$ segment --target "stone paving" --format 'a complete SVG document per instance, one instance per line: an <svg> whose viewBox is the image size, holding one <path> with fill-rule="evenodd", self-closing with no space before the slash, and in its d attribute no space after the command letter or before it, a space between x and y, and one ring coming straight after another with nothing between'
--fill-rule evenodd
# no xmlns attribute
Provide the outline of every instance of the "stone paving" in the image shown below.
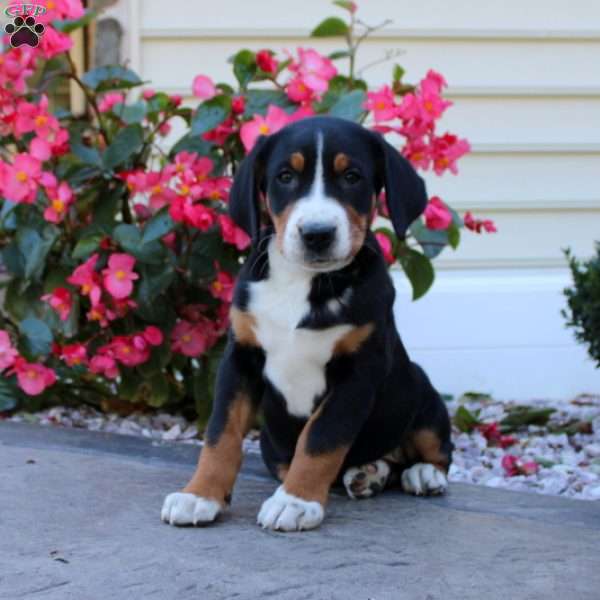
<svg viewBox="0 0 600 600"><path fill-rule="evenodd" d="M289 534L263 532L254 522L261 503L276 488L256 456L248 456L237 486L231 511L214 526L203 528L174 528L160 523L159 514L163 496L183 485L196 460L197 447L124 436L0 422L0 599L102 600L173 599L389 600L552 599L600 599L600 511L597 504L453 483L447 497L422 499L389 492L373 500L358 502L333 494L325 523L317 531Z"/></svg>

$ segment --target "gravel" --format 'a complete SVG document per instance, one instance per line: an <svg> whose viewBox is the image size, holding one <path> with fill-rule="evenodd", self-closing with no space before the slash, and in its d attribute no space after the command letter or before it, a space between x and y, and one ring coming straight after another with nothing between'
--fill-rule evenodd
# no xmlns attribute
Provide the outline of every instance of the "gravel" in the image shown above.
<svg viewBox="0 0 600 600"><path fill-rule="evenodd" d="M570 401L532 400L524 407L516 403L499 401L483 395L469 395L447 402L453 421L453 438L455 450L449 475L451 481L586 500L600 500L600 396L582 395ZM35 413L17 413L7 418L12 421L34 423L44 426L59 426L139 436L156 440L202 445L196 425L180 416L163 413L152 414L136 413L125 416L111 413L105 414L90 407L70 408L60 406ZM244 452L259 453L258 432L253 430L245 441Z"/></svg>

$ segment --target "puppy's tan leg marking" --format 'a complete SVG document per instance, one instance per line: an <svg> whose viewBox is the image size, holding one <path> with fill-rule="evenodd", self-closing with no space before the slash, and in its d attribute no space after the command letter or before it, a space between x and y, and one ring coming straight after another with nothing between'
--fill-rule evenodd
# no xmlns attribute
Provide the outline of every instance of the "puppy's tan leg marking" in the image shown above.
<svg viewBox="0 0 600 600"><path fill-rule="evenodd" d="M374 323L368 323L364 325L356 327L350 331L337 341L334 347L333 352L334 355L343 354L350 354L356 352L370 336L374 330Z"/></svg>
<svg viewBox="0 0 600 600"><path fill-rule="evenodd" d="M223 431L214 445L206 442L202 450L196 471L192 478L183 491L207 498L215 499L223 506L230 495L242 462L242 448L243 440L251 426L254 412L249 398L240 391L230 407L227 422Z"/></svg>
<svg viewBox="0 0 600 600"><path fill-rule="evenodd" d="M434 431L427 429L414 432L411 442L414 452L421 462L416 463L402 473L401 480L404 491L417 495L435 495L444 493L448 484L446 476L448 468L448 458L441 450L441 442L438 435Z"/></svg>
<svg viewBox="0 0 600 600"><path fill-rule="evenodd" d="M308 453L307 442L311 428L321 412L320 407L310 418L303 429L297 443L293 460L284 478L284 482L272 496L264 502L258 516L258 523L264 528L286 531L295 531L315 528L323 521L324 509L330 488L340 469L348 450L345 446L326 453L314 454Z"/></svg>
<svg viewBox="0 0 600 600"><path fill-rule="evenodd" d="M260 347L258 340L255 333L256 325L256 320L254 316L235 307L230 308L230 317L231 327L237 342L242 345L246 345Z"/></svg>
<svg viewBox="0 0 600 600"><path fill-rule="evenodd" d="M226 506L242 462L242 442L252 423L253 411L249 398L240 391L233 401L229 410L226 425L215 443L206 442L201 452L197 468L191 480L181 492L169 494L165 499L161 513L162 520L173 525L194 525L212 522Z"/></svg>

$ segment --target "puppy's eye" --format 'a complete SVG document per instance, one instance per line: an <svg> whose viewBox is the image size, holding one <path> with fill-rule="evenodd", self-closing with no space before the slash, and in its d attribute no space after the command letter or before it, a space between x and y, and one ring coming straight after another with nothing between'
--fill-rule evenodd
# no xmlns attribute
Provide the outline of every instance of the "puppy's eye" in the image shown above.
<svg viewBox="0 0 600 600"><path fill-rule="evenodd" d="M359 173L357 171L353 170L349 170L345 172L344 171L343 177L345 182L350 185L354 185L360 181L361 177Z"/></svg>
<svg viewBox="0 0 600 600"><path fill-rule="evenodd" d="M287 169L286 169L284 170L283 170L277 174L277 179L279 183L286 185L288 185L293 182L294 178L295 178L294 174L291 170Z"/></svg>

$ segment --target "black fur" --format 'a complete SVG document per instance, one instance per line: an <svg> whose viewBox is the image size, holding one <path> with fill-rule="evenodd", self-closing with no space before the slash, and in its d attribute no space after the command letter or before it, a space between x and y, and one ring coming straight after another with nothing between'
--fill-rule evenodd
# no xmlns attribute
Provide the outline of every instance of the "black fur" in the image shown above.
<svg viewBox="0 0 600 600"><path fill-rule="evenodd" d="M315 399L315 408L323 403L322 411L311 428L307 443L308 453L319 454L344 446L350 447L343 469L374 461L406 443L413 432L428 428L436 433L449 462L451 457L450 424L444 403L421 368L410 361L394 325L393 310L395 291L379 246L373 234L369 232L362 247L351 263L339 270L315 275L309 297L310 309L296 327L319 330L342 324L360 325L374 324L373 332L356 352L334 356L326 366L327 389L321 397ZM261 223L263 195L268 196L272 213L279 214L292 202L306 193L315 171L314 131L321 130L325 138L324 154L342 152L351 158L350 167L361 173L359 182L349 186L341 174L326 173L326 195L351 206L356 213L366 215L372 210L373 197L385 187L391 219L398 235L403 238L410 223L423 212L427 200L424 183L410 164L379 135L347 121L329 118L315 118L301 121L268 138L261 138L237 172L230 199L232 219L253 237L253 250L239 274L233 305L244 312L249 306L250 283L269 278L269 267L266 249L274 231L271 223ZM214 440L223 428L235 390L243 389L262 410L264 416L261 443L264 462L275 476L280 465L288 465L292 460L297 440L306 420L288 414L285 400L263 374L265 354L261 348L240 345L232 333L220 368L214 410L208 429L209 440ZM284 184L277 179L292 153L302 147L306 161L303 171L291 184ZM348 287L353 292L340 310L333 312L327 306L328 300L341 298ZM400 468L411 466L410 460Z"/></svg>

